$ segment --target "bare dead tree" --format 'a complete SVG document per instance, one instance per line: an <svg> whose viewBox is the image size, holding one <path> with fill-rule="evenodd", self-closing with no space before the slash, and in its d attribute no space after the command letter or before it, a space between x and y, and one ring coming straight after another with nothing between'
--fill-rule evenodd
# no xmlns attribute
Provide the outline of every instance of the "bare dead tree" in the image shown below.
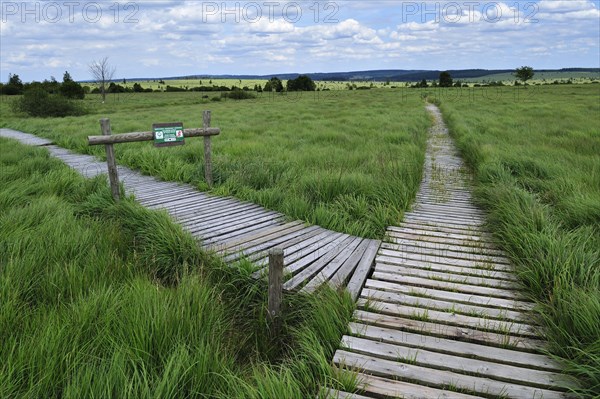
<svg viewBox="0 0 600 399"><path fill-rule="evenodd" d="M97 84L99 84L102 97L102 102L105 103L106 87L106 83L110 82L113 78L116 69L110 65L108 61L108 57L104 57L104 58L100 60L94 61L89 65L89 70Z"/></svg>

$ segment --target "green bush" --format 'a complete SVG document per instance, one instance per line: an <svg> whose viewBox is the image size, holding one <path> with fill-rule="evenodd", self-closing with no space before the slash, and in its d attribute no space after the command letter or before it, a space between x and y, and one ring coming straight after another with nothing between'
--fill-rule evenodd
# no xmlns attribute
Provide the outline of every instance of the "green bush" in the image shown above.
<svg viewBox="0 0 600 399"><path fill-rule="evenodd" d="M60 95L51 95L41 88L32 88L24 92L24 96L13 102L13 110L16 112L22 112L34 117L55 117L76 116L86 114L85 108L81 105Z"/></svg>
<svg viewBox="0 0 600 399"><path fill-rule="evenodd" d="M239 90L234 90L230 92L225 93L221 93L221 97L226 98L237 100L252 99L256 98L255 94L252 93L252 92L240 90L238 89Z"/></svg>

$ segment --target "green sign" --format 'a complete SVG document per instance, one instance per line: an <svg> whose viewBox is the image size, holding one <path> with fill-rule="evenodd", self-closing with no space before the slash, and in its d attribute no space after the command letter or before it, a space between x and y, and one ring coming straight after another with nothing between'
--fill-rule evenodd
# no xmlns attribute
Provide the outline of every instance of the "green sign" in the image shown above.
<svg viewBox="0 0 600 399"><path fill-rule="evenodd" d="M158 147L169 146L182 145L184 144L183 123L179 122L175 123L165 123L153 124L154 141L154 145Z"/></svg>

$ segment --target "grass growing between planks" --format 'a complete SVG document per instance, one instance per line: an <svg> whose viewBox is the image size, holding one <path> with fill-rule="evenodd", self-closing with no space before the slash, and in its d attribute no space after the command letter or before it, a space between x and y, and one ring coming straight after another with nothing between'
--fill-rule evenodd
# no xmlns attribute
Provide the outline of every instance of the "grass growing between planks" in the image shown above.
<svg viewBox="0 0 600 399"><path fill-rule="evenodd" d="M98 96L89 96L86 100L90 115L79 117L36 119L13 115L8 107L9 97L2 96L0 126L13 128L53 139L59 145L80 152L104 156L104 148L87 146L87 135L100 135L99 118L109 116L114 133L150 130L153 122L183 121L185 127L202 127L202 110L212 110L212 125L222 128L222 134L212 139L213 159L213 174L216 181L215 194L235 196L281 212L293 219L300 219L337 231L372 238L382 238L388 225L397 224L413 199L420 182L429 120L418 90L400 89L379 89L360 91L327 91L308 93L273 94L263 93L253 100L212 102L201 98L203 93L152 93L112 95L105 104L98 104ZM204 182L202 139L189 139L183 147L156 149L149 142L120 144L115 147L118 162L164 179L191 183L202 189L208 189Z"/></svg>
<svg viewBox="0 0 600 399"><path fill-rule="evenodd" d="M438 97L447 123L463 154L474 170L478 182L477 197L490 212L490 223L495 234L516 265L518 274L538 303L541 319L550 342L552 352L566 361L567 370L581 378L581 397L600 397L600 129L600 91L596 84L562 87L531 87L527 89L504 89L492 93L483 89L460 93L449 91Z"/></svg>
<svg viewBox="0 0 600 399"><path fill-rule="evenodd" d="M265 284L251 279L249 269L227 267L200 251L192 238L171 222L166 214L147 211L129 198L114 205L104 178L87 180L49 156L44 149L27 147L0 138L0 323L0 398L70 398L93 397L156 398L289 398L314 397L319 386L332 384L352 389L353 380L333 374L329 361L351 316L353 305L350 298L326 289L313 296L287 295L283 334L279 339L270 338L267 330Z"/></svg>

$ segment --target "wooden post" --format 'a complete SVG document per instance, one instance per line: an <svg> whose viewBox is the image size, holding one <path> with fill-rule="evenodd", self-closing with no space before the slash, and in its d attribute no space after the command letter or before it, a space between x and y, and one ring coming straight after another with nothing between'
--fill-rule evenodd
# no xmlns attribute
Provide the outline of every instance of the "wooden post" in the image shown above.
<svg viewBox="0 0 600 399"><path fill-rule="evenodd" d="M205 179L210 188L213 184L212 170L211 147L211 136L204 136L204 150L205 172ZM210 126L211 120L211 111L203 111L203 128L207 130Z"/></svg>
<svg viewBox="0 0 600 399"><path fill-rule="evenodd" d="M281 308L283 296L283 287L282 283L283 278L284 256L284 251L280 248L273 248L269 253L269 276L268 299L268 304L269 320L273 336L278 336L281 328Z"/></svg>
<svg viewBox="0 0 600 399"><path fill-rule="evenodd" d="M105 144L109 178L113 199L118 202L120 199L119 181L118 174L114 153L114 149L112 144ZM106 118L100 119L102 134L105 136L109 136L113 133L111 131L110 120Z"/></svg>

